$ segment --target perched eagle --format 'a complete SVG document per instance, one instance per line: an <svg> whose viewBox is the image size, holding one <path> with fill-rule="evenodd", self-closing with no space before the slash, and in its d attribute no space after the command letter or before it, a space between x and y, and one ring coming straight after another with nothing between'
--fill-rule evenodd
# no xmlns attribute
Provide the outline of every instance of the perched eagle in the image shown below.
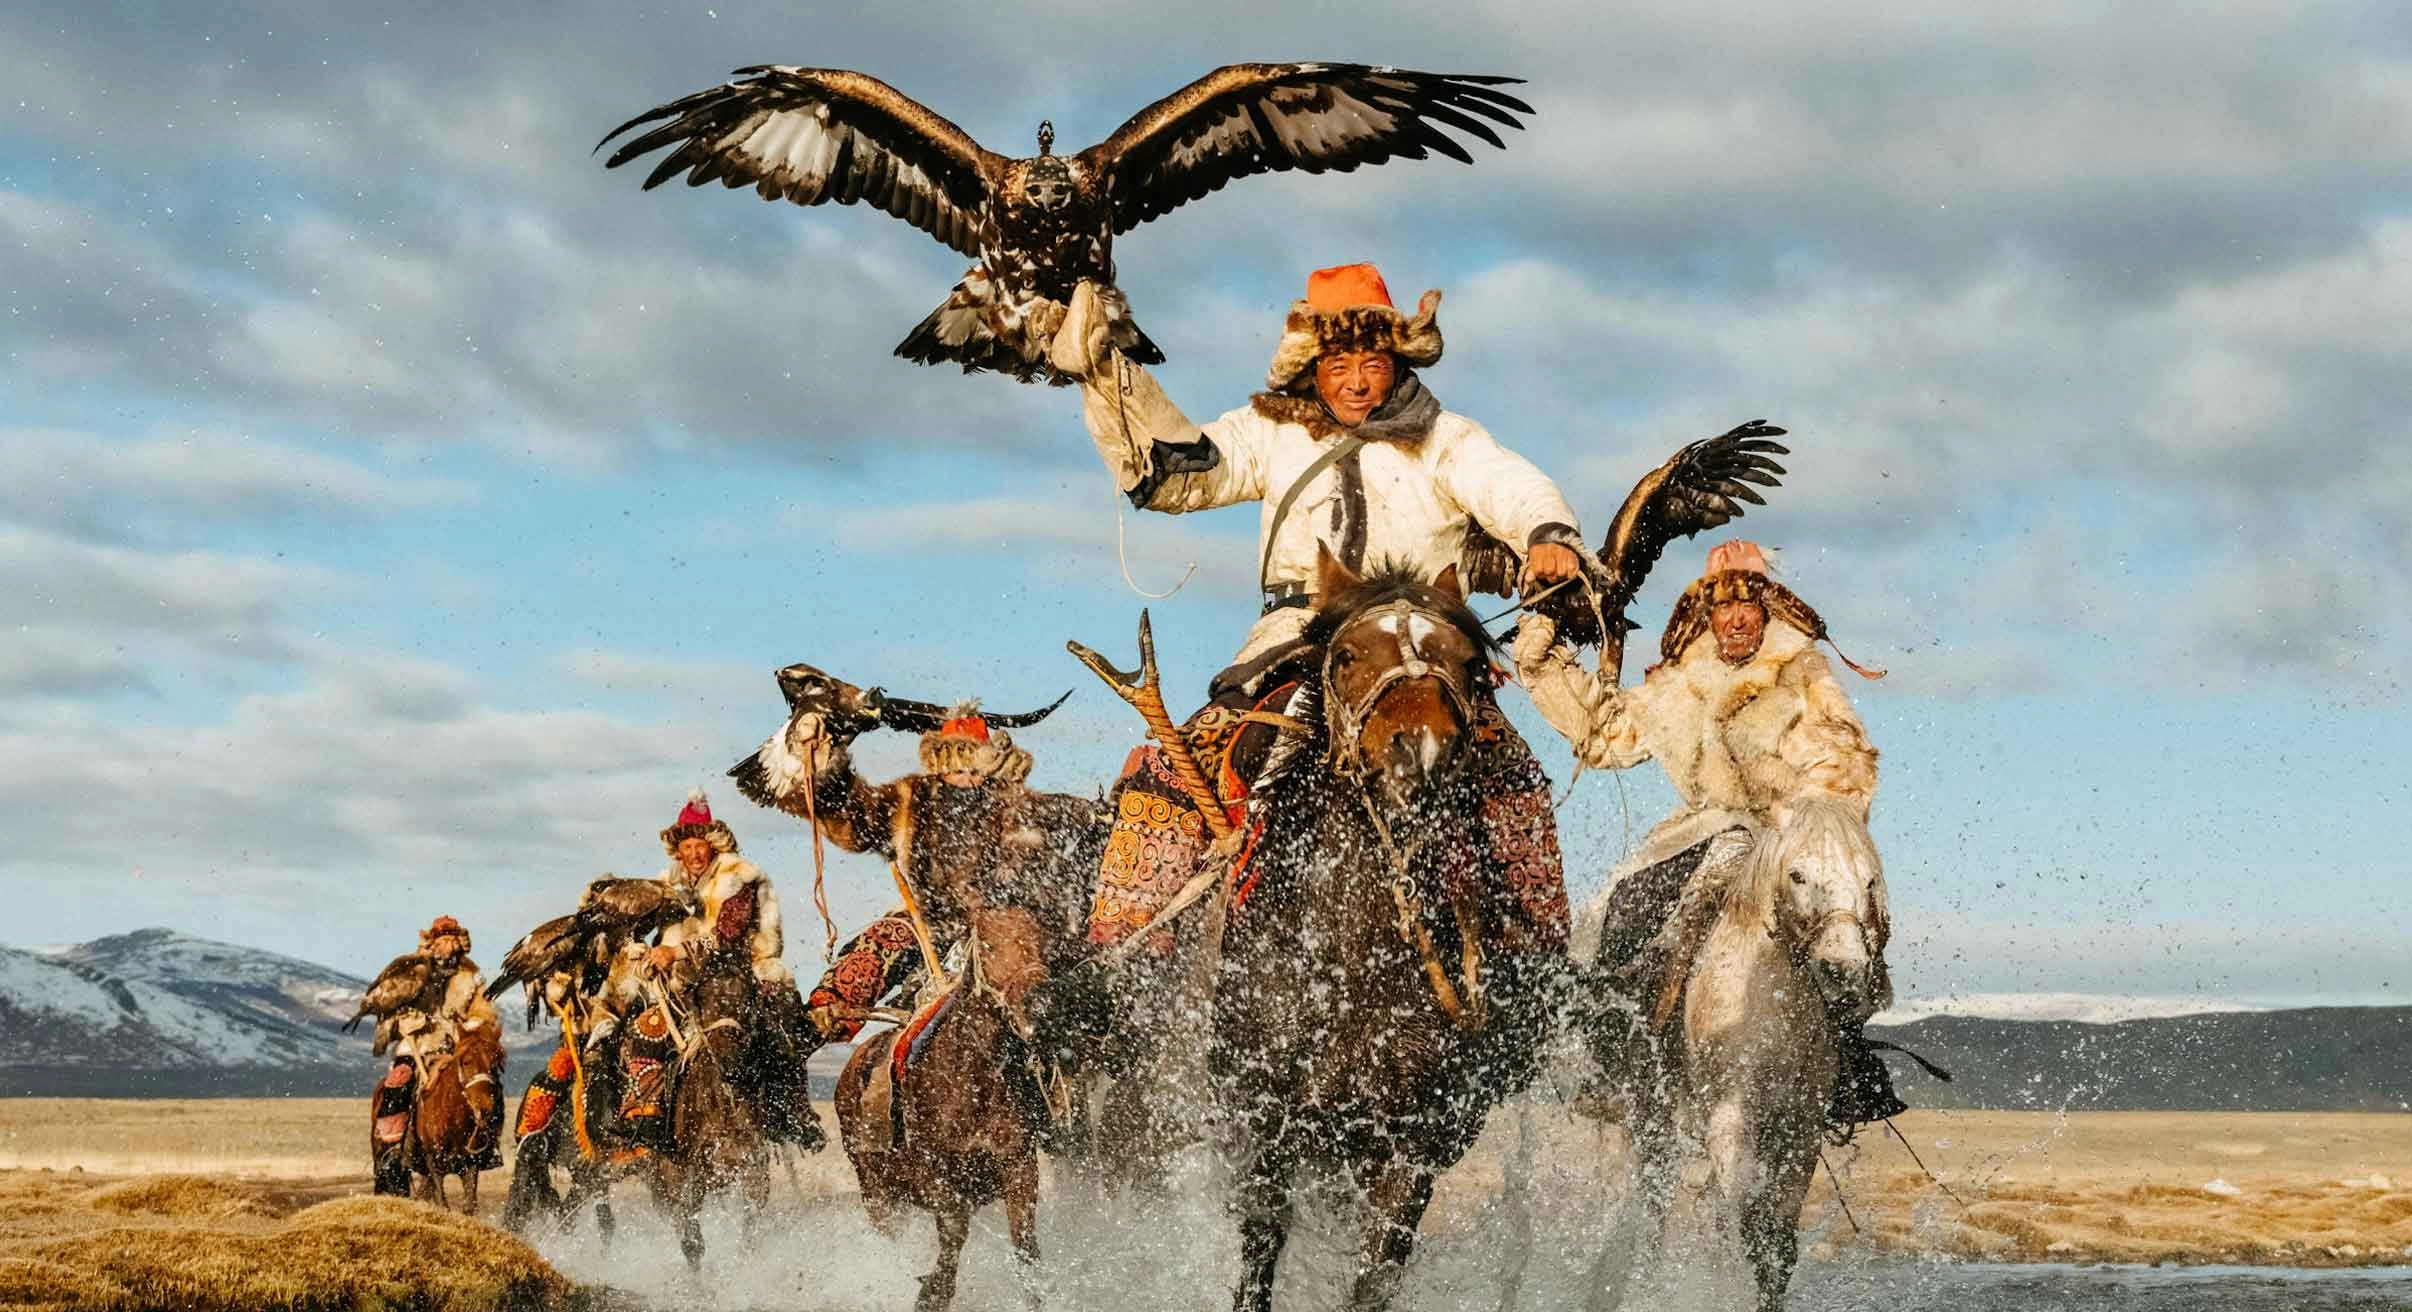
<svg viewBox="0 0 2412 1312"><path fill-rule="evenodd" d="M835 741L848 742L878 727L923 734L941 729L950 716L949 709L936 704L893 697L880 688L861 689L802 662L778 670L776 677L790 713L788 723L762 747L727 770L742 795L762 806L775 808L802 780L803 763L787 753L787 733L798 717L810 714L821 716L822 732ZM983 713L981 717L992 728L1014 729L1037 724L1052 714L1072 694L1068 691L1053 702L1032 712L1000 715Z"/></svg>
<svg viewBox="0 0 2412 1312"><path fill-rule="evenodd" d="M1137 113L1104 141L1072 156L1054 155L1052 123L1039 124L1036 156L1013 160L985 149L960 128L875 78L845 70L763 65L736 70L736 80L662 105L614 129L596 149L645 124L659 124L621 144L605 161L610 168L670 146L644 182L647 190L683 172L692 187L715 181L804 205L866 201L978 261L947 298L895 350L909 360L1068 382L1045 363L1047 345L1079 280L1113 283L1113 237L1244 176L1287 170L1321 173L1438 153L1469 164L1472 158L1450 129L1505 148L1490 122L1518 129L1531 107L1496 88L1520 79L1420 72L1356 64L1294 63L1226 65ZM1163 353L1127 318L1113 326L1113 343L1135 362L1160 363Z"/></svg>
<svg viewBox="0 0 2412 1312"><path fill-rule="evenodd" d="M1789 454L1789 448L1772 440L1787 433L1784 429L1756 419L1712 438L1691 442L1638 481L1615 516L1598 549L1598 565L1591 575L1600 607L1595 615L1590 598L1571 588L1537 604L1558 623L1560 635L1581 646L1601 643L1599 616L1604 616L1620 637L1636 627L1624 614L1669 542L1721 526L1743 515L1747 504L1766 504L1754 486L1776 488L1786 471L1772 456ZM1488 537L1470 540L1460 569L1470 591L1513 592L1519 557Z"/></svg>
<svg viewBox="0 0 2412 1312"><path fill-rule="evenodd" d="M620 946L686 918L695 911L691 893L657 879L622 878L607 875L588 884L577 912L545 922L526 934L503 956L500 970L484 991L492 1000L514 985L527 985L528 1019L531 1026L539 1009L544 981L558 972L576 972L578 993L591 993L601 987Z"/></svg>
<svg viewBox="0 0 2412 1312"><path fill-rule="evenodd" d="M340 1028L345 1034L355 1031L365 1017L375 1016L380 1023L398 1012L411 1009L428 1010L433 1008L426 996L434 979L435 961L425 953L413 952L398 957L391 961L368 986L358 1009Z"/></svg>

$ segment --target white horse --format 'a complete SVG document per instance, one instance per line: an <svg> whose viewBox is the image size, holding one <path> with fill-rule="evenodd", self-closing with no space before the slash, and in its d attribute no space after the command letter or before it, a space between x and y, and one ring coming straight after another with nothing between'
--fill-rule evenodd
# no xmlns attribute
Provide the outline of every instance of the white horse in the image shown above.
<svg viewBox="0 0 2412 1312"><path fill-rule="evenodd" d="M1618 1307L1635 1277L1654 1257L1671 1292L1753 1288L1761 1312L1780 1310L1797 1256L1798 1219L1816 1164L1838 1073L1835 1024L1862 1022L1892 1001L1882 954L1890 931L1880 857L1855 806L1814 797L1788 805L1779 829L1760 831L1734 866L1681 993L1680 1029L1661 1036L1656 1076L1632 1091L1627 1119L1641 1221L1601 1257L1594 1306ZM1641 1243L1654 1228L1655 1255Z"/></svg>

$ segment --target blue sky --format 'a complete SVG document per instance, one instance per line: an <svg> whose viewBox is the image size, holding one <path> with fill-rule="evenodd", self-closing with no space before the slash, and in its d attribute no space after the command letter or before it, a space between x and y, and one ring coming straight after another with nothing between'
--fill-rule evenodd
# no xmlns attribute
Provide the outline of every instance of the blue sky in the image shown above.
<svg viewBox="0 0 2412 1312"><path fill-rule="evenodd" d="M2078 991L2285 1001L2400 1000L2412 926L2391 818L2408 802L2403 595L2412 566L2412 33L2389 5L2078 6L1460 5L1361 10L1242 3L1171 17L1068 3L955 12L722 3L341 11L313 5L11 6L0 37L0 601L15 629L0 680L0 878L22 892L10 942L60 942L157 923L368 970L439 910L463 916L492 952L600 872L657 869L654 832L701 782L799 908L809 859L800 826L741 804L719 776L777 723L772 668L797 659L922 697L1034 703L1081 688L1057 720L1026 735L1046 786L1097 787L1135 728L1061 653L1065 637L1122 649L1140 601L1119 581L1113 502L1066 394L905 366L886 352L960 275L962 260L881 214L669 187L647 195L588 151L620 119L759 61L860 67L1017 154L1042 116L1079 144L1209 66L1238 59L1336 58L1526 76L1537 116L1504 153L1334 177L1243 181L1121 241L1122 285L1172 361L1160 375L1196 418L1244 401L1308 267L1372 258L1400 293L1446 288L1437 393L1555 473L1591 525L1672 446L1763 414L1798 434L1791 486L1747 522L1855 656L1896 672L1853 691L1886 758L1880 807L1903 993ZM1200 570L1155 616L1179 685L1197 689L1245 629L1254 514L1129 521L1133 573L1151 588ZM1647 770L1578 781L1561 816L1578 885L1589 886L1669 799ZM881 909L884 873L849 860L831 870L841 920ZM1653 626L1700 551L1679 551L1637 610ZM902 769L910 744L871 742L866 760Z"/></svg>

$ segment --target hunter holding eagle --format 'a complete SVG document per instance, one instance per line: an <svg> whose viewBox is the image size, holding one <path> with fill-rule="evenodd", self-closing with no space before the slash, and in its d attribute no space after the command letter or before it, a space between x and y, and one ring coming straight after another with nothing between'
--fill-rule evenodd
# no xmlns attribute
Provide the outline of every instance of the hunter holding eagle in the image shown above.
<svg viewBox="0 0 2412 1312"><path fill-rule="evenodd" d="M1686 448L1642 481L1614 520L1599 563L1586 562L1576 515L1552 480L1469 418L1445 410L1419 373L1442 358L1438 291L1425 292L1412 314L1396 308L1378 269L1362 264L1316 270L1285 318L1261 393L1203 426L1189 420L1145 369L1111 347L1117 292L1087 281L1077 289L1050 353L1055 369L1082 382L1084 423L1116 484L1138 508L1181 514L1255 500L1263 504L1257 557L1263 608L1229 668L1215 678L1193 728L1226 745L1229 781L1246 791L1244 735L1233 726L1267 707L1295 671L1323 579L1398 564L1453 591L1520 591L1551 616L1546 642L1520 646L1519 677L1545 706L1574 692L1562 637L1599 642L1603 623L1621 639L1625 606L1668 541L1732 520L1784 471L1770 458L1782 429L1756 422ZM1563 956L1569 939L1564 873L1546 775L1516 730L1487 696L1477 711L1472 787L1481 800L1479 863L1507 904L1522 908L1522 923L1502 926L1505 941L1534 956ZM1134 754L1116 791L1116 831L1103 861L1091 937L1109 943L1148 923L1203 856L1203 836L1187 796L1146 749Z"/></svg>
<svg viewBox="0 0 2412 1312"><path fill-rule="evenodd" d="M895 351L923 365L945 362L1059 384L1075 381L1049 365L1048 348L1078 283L1114 284L1113 238L1242 177L1279 171L1326 172L1440 154L1470 164L1472 157L1452 131L1504 148L1495 125L1518 129L1531 108L1498 88L1517 79L1428 73L1357 64L1292 63L1226 65L1138 112L1103 141L1073 155L1056 155L1052 123L1038 125L1036 156L1014 159L986 149L956 125L875 78L848 70L773 66L740 68L732 81L656 107L613 130L603 144L651 123L607 157L609 168L669 147L644 182L649 189L683 173L691 187L715 181L804 205L867 202L978 262ZM1158 364L1165 357L1116 303L1105 341L1133 361Z"/></svg>

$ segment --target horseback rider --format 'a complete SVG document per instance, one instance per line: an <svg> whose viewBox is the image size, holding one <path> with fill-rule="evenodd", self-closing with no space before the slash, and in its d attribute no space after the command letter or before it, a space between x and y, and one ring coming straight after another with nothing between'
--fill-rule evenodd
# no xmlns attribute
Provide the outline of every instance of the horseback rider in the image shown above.
<svg viewBox="0 0 2412 1312"><path fill-rule="evenodd" d="M468 955L472 943L468 932L453 916L441 915L419 934L418 956L428 964L425 981L417 997L379 1021L372 1050L381 1056L391 1047L393 1060L373 1102L373 1137L380 1156L402 1152L420 1075L434 1058L452 1048L461 1027L476 1025L499 1026L498 1014L485 996L482 974ZM500 1167L499 1135L488 1135L488 1152L477 1164L480 1170Z"/></svg>
<svg viewBox="0 0 2412 1312"><path fill-rule="evenodd" d="M614 970L613 1007L622 1017L620 1042L648 1039L649 1002L661 1003L644 984L649 980L671 999L693 999L696 985L708 971L741 971L751 976L760 1000L762 1025L751 1038L757 1054L738 1093L749 1100L769 1137L817 1149L826 1141L811 1099L803 1058L817 1045L791 970L785 961L779 906L767 875L738 854L738 842L725 822L715 819L703 793L696 789L660 837L672 861L659 878L693 897L695 913L661 930L651 948L629 952L639 970Z"/></svg>
<svg viewBox="0 0 2412 1312"><path fill-rule="evenodd" d="M1704 574L1679 598L1661 642L1661 659L1635 688L1583 674L1547 617L1529 616L1520 625L1517 656L1538 703L1589 766L1623 770L1656 758L1682 800L1622 866L1610 891L1596 964L1631 993L1654 994L1670 970L1682 969L1695 932L1766 831L1782 828L1787 807L1814 793L1842 799L1865 818L1876 790L1878 754L1816 642L1825 629L1815 612L1773 577L1758 545L1738 538L1711 549ZM1831 1119L1844 1125L1882 1119L1903 1110L1886 1067L1861 1034L1865 1021L1837 1019L1840 1067Z"/></svg>
<svg viewBox="0 0 2412 1312"><path fill-rule="evenodd" d="M845 852L873 853L895 864L900 882L913 891L914 907L899 905L846 940L807 997L811 1047L854 1039L872 1008L927 974L920 934L943 960L967 934L966 894L1045 902L1056 879L1049 868L1059 853L1079 846L1098 825L1094 801L1027 789L1032 755L969 703L959 703L939 727L921 735L918 746L921 772L876 785L855 773L848 742L814 712L799 713L759 755L780 762L754 799L817 825L822 836Z"/></svg>
<svg viewBox="0 0 2412 1312"><path fill-rule="evenodd" d="M1384 561L1403 564L1430 580L1464 561L1491 560L1477 575L1504 575L1497 562L1522 557L1520 585L1528 597L1583 572L1576 516L1549 478L1469 419L1444 410L1417 372L1442 356L1437 290L1425 294L1412 317L1396 309L1376 268L1361 264L1316 270L1288 314L1262 393L1206 425L1193 424L1146 371L1106 348L1112 289L1081 283L1051 349L1055 368L1082 381L1084 420L1116 484L1137 508L1176 514L1259 500L1261 615L1187 730L1208 765L1240 735L1244 716L1279 689L1317 604L1318 554L1325 551L1356 574ZM1515 911L1497 946L1508 952L1563 956L1569 935L1563 868L1545 773L1518 734L1487 695L1478 707L1471 784L1481 800L1479 835L1486 871ZM1109 944L1145 925L1192 873L1205 850L1201 816L1152 748L1134 752L1115 791L1115 830L1101 868L1090 937ZM1244 748L1234 752L1225 790L1248 783Z"/></svg>

